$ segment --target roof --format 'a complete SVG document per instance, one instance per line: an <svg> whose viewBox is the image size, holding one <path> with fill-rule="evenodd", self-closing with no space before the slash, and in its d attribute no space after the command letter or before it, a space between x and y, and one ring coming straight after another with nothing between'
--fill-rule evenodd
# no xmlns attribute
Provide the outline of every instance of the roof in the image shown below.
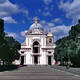
<svg viewBox="0 0 80 80"><path fill-rule="evenodd" d="M51 36L49 37L53 36L52 32L48 32L47 36Z"/></svg>

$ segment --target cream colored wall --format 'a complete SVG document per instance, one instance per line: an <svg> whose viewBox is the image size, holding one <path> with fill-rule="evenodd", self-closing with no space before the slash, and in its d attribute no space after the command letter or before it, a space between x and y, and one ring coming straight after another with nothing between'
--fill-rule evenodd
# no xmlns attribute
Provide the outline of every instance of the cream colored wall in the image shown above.
<svg viewBox="0 0 80 80"><path fill-rule="evenodd" d="M32 46L34 41L32 40L40 40L38 41L40 44L40 55L41 53L40 60L40 65L47 65L48 63L47 59L48 61L47 56L47 52L41 48L46 48L46 35L27 35L26 38L26 46L24 47L29 48L31 48L31 50L26 50L25 55L26 53L26 62L25 60L26 63L24 64L29 65L33 65L34 63L32 56L33 52L32 54ZM52 57L52 65L54 60L53 57L52 55ZM54 50L51 51L54 53ZM53 47L53 46L52 45L52 47Z"/></svg>

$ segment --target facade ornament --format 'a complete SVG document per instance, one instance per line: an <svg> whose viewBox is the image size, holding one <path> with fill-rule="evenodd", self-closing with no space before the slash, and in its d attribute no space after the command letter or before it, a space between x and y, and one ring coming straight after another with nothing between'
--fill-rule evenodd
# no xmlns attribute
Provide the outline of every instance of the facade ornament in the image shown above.
<svg viewBox="0 0 80 80"><path fill-rule="evenodd" d="M36 28L38 23L39 21L39 20L36 16L35 21L35 26Z"/></svg>
<svg viewBox="0 0 80 80"><path fill-rule="evenodd" d="M32 39L32 42L38 41L36 42L41 42L41 40L39 39Z"/></svg>

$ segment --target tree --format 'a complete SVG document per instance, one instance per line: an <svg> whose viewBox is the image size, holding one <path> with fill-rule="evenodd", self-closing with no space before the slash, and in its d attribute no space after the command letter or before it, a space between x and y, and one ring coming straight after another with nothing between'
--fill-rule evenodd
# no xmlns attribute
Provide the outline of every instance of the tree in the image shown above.
<svg viewBox="0 0 80 80"><path fill-rule="evenodd" d="M13 54L12 57L13 60L18 59L19 59L20 55L19 52L18 52L21 46L19 42L17 41L12 37L5 37L6 40L10 49L11 53Z"/></svg>
<svg viewBox="0 0 80 80"><path fill-rule="evenodd" d="M3 51L5 44L4 35L5 37L4 28L4 22L1 18L0 20L0 59L2 59L2 55L4 54L1 53L4 53L4 49Z"/></svg>
<svg viewBox="0 0 80 80"><path fill-rule="evenodd" d="M4 20L0 19L0 37L4 37L5 36L4 29Z"/></svg>
<svg viewBox="0 0 80 80"><path fill-rule="evenodd" d="M21 46L19 42L14 39L15 38L11 37L6 36L8 37L5 36L4 27L4 22L1 18L0 21L0 60L3 61L3 65L4 63L7 64L11 64L15 59L19 59L19 55L20 56L18 52L20 48L20 46Z"/></svg>
<svg viewBox="0 0 80 80"><path fill-rule="evenodd" d="M80 23L80 18L78 21L79 25Z"/></svg>
<svg viewBox="0 0 80 80"><path fill-rule="evenodd" d="M61 39L60 39L57 41L56 42L57 47L55 49L55 54L54 52L55 58L56 61L62 61L60 62L65 61L66 62L71 61L72 64L76 66L80 66L80 57L79 59L80 52L79 54L80 50L80 22L79 24L72 26L70 31L69 32L69 36L65 37L64 37Z"/></svg>

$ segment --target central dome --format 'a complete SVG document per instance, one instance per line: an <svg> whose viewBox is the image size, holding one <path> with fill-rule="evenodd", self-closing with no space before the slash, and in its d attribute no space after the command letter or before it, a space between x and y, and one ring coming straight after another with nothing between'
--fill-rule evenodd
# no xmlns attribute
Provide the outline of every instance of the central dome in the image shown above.
<svg viewBox="0 0 80 80"><path fill-rule="evenodd" d="M29 29L31 30L35 28L37 28L43 30L43 29L42 25L38 23L36 27L35 23L33 23L30 27Z"/></svg>
<svg viewBox="0 0 80 80"><path fill-rule="evenodd" d="M34 29L35 28L42 29L43 31L43 28L41 24L39 24L39 20L36 16L35 18L35 22L30 26L30 30Z"/></svg>

